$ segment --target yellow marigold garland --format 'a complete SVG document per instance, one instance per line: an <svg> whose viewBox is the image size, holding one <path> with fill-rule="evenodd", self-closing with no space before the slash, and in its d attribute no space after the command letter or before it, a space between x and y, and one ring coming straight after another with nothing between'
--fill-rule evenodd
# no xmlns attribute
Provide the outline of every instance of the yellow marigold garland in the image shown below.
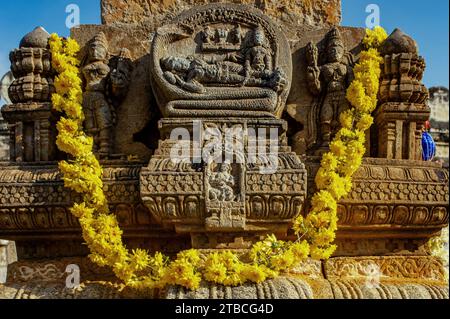
<svg viewBox="0 0 450 319"><path fill-rule="evenodd" d="M381 70L380 65L382 61L378 48L387 37L385 30L379 26L373 30L367 30L363 42L367 49L361 53L359 62L354 68L355 77L348 89L346 97L353 107L340 115L340 123L342 127L338 132L330 145L330 152L323 155L320 167L315 178L317 190L312 199L310 212L306 217L300 216L294 221L293 227L297 235L306 239L310 246L311 257L315 259L328 259L337 247L333 244L337 227L337 202L351 191L352 184L351 177L360 166L365 152L365 132L374 123L371 114L377 106L377 97Z"/></svg>
<svg viewBox="0 0 450 319"><path fill-rule="evenodd" d="M58 132L57 143L58 148L68 154L71 159L59 162L59 168L62 172L65 186L82 195L82 202L74 204L70 211L80 222L83 237L91 252L90 259L99 265L111 267L118 278L128 286L141 290L163 287L167 285L180 285L190 289L197 289L202 279L224 285L237 286L248 281L261 282L269 278L275 278L279 273L288 271L310 255L316 259L326 259L335 251L333 243L337 226L337 202L351 190L351 176L360 166L364 152L364 131L368 129L373 121L370 115L376 106L381 59L376 49L387 36L382 28L377 28L373 31L368 30L364 42L369 50L362 52L360 61L355 68L355 80L348 89L347 98L354 107L341 115L342 128L330 146L331 151L323 156L320 168L316 177L317 193L313 196L311 210L306 218L300 216L294 220L294 230L300 236L297 242L286 242L278 240L273 234L252 247L249 254L249 262L243 262L237 254L230 251L224 251L208 254L202 258L197 250L192 249L180 252L174 261L158 252L152 256L146 251L139 249L128 251L122 242L122 232L115 216L111 214L103 191L102 168L93 153L93 139L83 132L82 90L77 56L79 49L77 42L71 39L62 39L55 34L51 35L49 43L52 54L52 64L58 75L55 80L56 93L51 96L54 109L63 113L57 125Z"/></svg>

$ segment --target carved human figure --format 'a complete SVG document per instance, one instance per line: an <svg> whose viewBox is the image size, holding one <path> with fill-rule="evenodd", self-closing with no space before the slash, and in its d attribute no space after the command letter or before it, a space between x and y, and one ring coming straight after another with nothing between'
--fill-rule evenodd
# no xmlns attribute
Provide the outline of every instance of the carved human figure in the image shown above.
<svg viewBox="0 0 450 319"><path fill-rule="evenodd" d="M113 154L113 127L115 124L115 108L119 106L127 94L131 80L131 75L133 67L128 49L121 49L119 55L112 57L109 61L108 56L108 43L104 33L100 32L87 44L87 54L82 69L85 84L85 91L83 95L83 108L85 116L85 128L89 135L94 136L94 150L101 158L110 158Z"/></svg>
<svg viewBox="0 0 450 319"><path fill-rule="evenodd" d="M353 69L345 60L345 48L338 28L333 28L328 35L326 50L326 63L318 67L318 49L311 41L307 48L307 60L308 64L307 71L307 75L308 85L311 93L319 97L318 121L320 125L318 139L321 140L321 148L327 148L333 136L337 131L339 127L339 114L349 108L349 104L346 98L346 90L353 79Z"/></svg>
<svg viewBox="0 0 450 319"><path fill-rule="evenodd" d="M188 91L196 93L205 93L205 89L204 84L224 84L259 87L267 87L279 92L287 83L286 76L282 70L278 68L275 70L272 69L272 59L270 50L265 45L265 39L264 32L260 27L253 31L253 40L250 46L238 51L222 55L214 55L212 58L207 56L199 57L190 56L186 57L177 57L171 56L161 59L160 63L167 81ZM203 31L203 37L208 31Z"/></svg>
<svg viewBox="0 0 450 319"><path fill-rule="evenodd" d="M208 26L206 26L204 30L203 30L201 34L202 38L202 41L205 43L209 43L214 42L215 36L215 32Z"/></svg>
<svg viewBox="0 0 450 319"><path fill-rule="evenodd" d="M231 174L232 168L230 164L225 162L221 164L218 172L214 172L208 171L208 180L210 187L208 196L210 201L230 201L234 200L234 195L233 186L235 185L235 181L233 175Z"/></svg>
<svg viewBox="0 0 450 319"><path fill-rule="evenodd" d="M223 83L236 84L243 81L243 76L238 74L243 71L243 66L233 62L227 61L217 61L214 63L209 63L199 58L190 57L186 58L178 57L169 57L161 60L162 68L167 71L163 74L170 83L175 84L188 91L199 93L204 93L205 89L202 83Z"/></svg>
<svg viewBox="0 0 450 319"><path fill-rule="evenodd" d="M272 69L272 60L271 53L265 46L265 37L264 30L258 26L253 32L253 43L252 47L248 49L246 53L245 64L245 77L243 85L247 84L251 78L264 79L270 78L273 72Z"/></svg>
<svg viewBox="0 0 450 319"><path fill-rule="evenodd" d="M105 95L107 80L110 70L108 63L108 44L104 33L100 32L91 41L88 46L87 59L86 64L83 66L82 71L86 83L85 90L83 97L83 105L85 117L85 128L89 135L93 136L95 140L95 150L102 156L107 156L111 154L112 142L113 113L112 106L108 103Z"/></svg>
<svg viewBox="0 0 450 319"><path fill-rule="evenodd" d="M133 68L131 61L129 49L123 48L120 52L118 56L113 57L113 58L110 76L110 94L114 97L113 102L116 106L122 102L128 92L129 87L131 80L131 75Z"/></svg>
<svg viewBox="0 0 450 319"><path fill-rule="evenodd" d="M236 44L241 44L242 38L242 30L239 24L232 30L231 35L231 43Z"/></svg>

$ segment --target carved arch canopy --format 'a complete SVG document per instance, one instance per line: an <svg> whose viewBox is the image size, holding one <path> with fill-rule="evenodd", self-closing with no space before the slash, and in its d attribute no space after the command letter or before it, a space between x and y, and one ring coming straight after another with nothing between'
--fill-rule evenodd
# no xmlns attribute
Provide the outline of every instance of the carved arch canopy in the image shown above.
<svg viewBox="0 0 450 319"><path fill-rule="evenodd" d="M211 4L194 8L181 14L170 23L158 29L153 39L151 54L151 69L152 87L158 103L164 117L281 117L290 88L292 72L291 52L286 38L278 26L258 10L249 6L232 4Z"/></svg>

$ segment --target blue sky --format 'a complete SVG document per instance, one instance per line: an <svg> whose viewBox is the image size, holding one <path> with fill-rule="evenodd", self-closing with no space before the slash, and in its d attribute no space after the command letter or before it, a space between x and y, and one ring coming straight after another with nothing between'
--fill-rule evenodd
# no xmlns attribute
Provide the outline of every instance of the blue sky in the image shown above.
<svg viewBox="0 0 450 319"><path fill-rule="evenodd" d="M427 69L425 73L424 82L428 87L438 85L449 86L449 0L429 0L425 2L421 0L342 0L342 8L343 16L342 25L347 26L364 27L367 14L365 10L367 5L372 3L378 5L380 9L381 24L389 33L397 26L410 35L418 42L421 55L425 57L427 64ZM17 47L21 37L40 24L50 32L56 32L61 35L65 36L69 35L69 30L65 25L67 14L65 10L67 5L73 3L79 6L81 24L100 24L100 0L0 0L0 76L6 72L9 68L8 54L13 48Z"/></svg>

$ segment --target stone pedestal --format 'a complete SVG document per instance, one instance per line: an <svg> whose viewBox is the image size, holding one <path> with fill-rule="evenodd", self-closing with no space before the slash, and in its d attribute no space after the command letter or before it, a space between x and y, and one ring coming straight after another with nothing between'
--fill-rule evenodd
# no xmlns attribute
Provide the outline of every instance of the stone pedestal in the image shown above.
<svg viewBox="0 0 450 319"><path fill-rule="evenodd" d="M191 234L194 246L205 245L209 248L214 248L218 244L224 244L235 237L254 238L269 233L275 233L284 238L290 226L290 220L302 212L307 187L305 166L286 143L286 121L274 119L207 119L165 119L160 122L161 140L147 167L142 168L140 176L140 189L142 200L156 219L164 225L173 226L176 232ZM208 156L213 153L219 157ZM188 139L179 141L179 137Z"/></svg>

